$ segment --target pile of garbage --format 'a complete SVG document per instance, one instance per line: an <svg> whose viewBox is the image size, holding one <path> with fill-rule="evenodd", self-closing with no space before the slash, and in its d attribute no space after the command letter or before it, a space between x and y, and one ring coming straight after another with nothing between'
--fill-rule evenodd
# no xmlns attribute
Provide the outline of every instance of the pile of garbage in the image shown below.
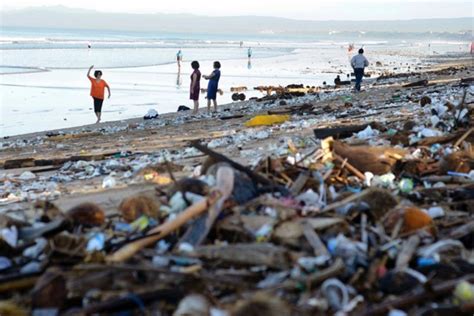
<svg viewBox="0 0 474 316"><path fill-rule="evenodd" d="M410 312L433 313L439 310L458 314L471 309L474 296L473 234L474 178L474 153L470 147L474 135L472 127L455 140L455 144L439 145L437 149L354 146L328 136L312 148L300 148L289 142L290 155L262 160L255 168L249 169L199 143L192 145L209 157L195 171L199 176L179 180L168 186L158 186L155 196L136 195L124 198L115 214L106 214L100 205L91 202L78 205L68 210L59 210L52 201L38 203L34 223L27 222L11 214L2 214L2 245L0 291L6 300L0 304L2 315L36 314L41 315L74 314L92 314L132 310L179 315L251 315L257 311L259 315L309 315L333 313L378 314Z"/></svg>

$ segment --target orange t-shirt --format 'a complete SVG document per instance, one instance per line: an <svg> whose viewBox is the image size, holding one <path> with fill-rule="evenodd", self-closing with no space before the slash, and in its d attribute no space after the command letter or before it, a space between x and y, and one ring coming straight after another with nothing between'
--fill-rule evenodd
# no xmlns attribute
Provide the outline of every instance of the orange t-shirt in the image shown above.
<svg viewBox="0 0 474 316"><path fill-rule="evenodd" d="M95 78L88 76L90 77L88 77L91 82L91 90L90 95L95 98L102 99L104 99L104 91L105 87L108 87L108 85L104 80L100 80L98 83Z"/></svg>

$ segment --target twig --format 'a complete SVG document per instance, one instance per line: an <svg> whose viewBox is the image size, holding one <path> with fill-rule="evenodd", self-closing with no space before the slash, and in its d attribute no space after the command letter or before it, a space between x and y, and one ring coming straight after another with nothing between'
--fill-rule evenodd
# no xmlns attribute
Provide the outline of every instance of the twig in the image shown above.
<svg viewBox="0 0 474 316"><path fill-rule="evenodd" d="M474 127L471 128L467 131L454 143L454 147L456 147L460 146L461 143L474 131Z"/></svg>
<svg viewBox="0 0 474 316"><path fill-rule="evenodd" d="M312 247L316 256L327 255L325 256L329 255L329 253L326 247L317 234L314 229L308 222L304 222L303 225L303 231L304 235L309 243Z"/></svg>
<svg viewBox="0 0 474 316"><path fill-rule="evenodd" d="M276 288L288 289L292 289L297 288L301 283L306 284L309 288L314 287L328 279L332 277L335 277L341 274L345 271L345 265L341 258L337 258L334 263L327 268L320 271L309 276L305 275L297 278L285 281L283 284L276 286Z"/></svg>
<svg viewBox="0 0 474 316"><path fill-rule="evenodd" d="M442 283L433 285L429 291L422 287L416 290L392 300L389 300L370 308L368 308L363 312L355 315L367 316L387 314L391 309L398 308L407 308L427 300L442 296L449 295L452 291L461 281L474 282L474 274L470 274L464 277L447 281Z"/></svg>
<svg viewBox="0 0 474 316"><path fill-rule="evenodd" d="M343 206L351 202L359 199L367 195L367 194L372 191L369 189L367 189L363 191L356 194L354 194L342 200L331 204L326 206L325 208L321 210L321 213L333 210Z"/></svg>
<svg viewBox="0 0 474 316"><path fill-rule="evenodd" d="M105 312L122 311L131 308L137 308L141 306L137 304L137 300L146 304L147 303L159 300L164 300L168 302L173 302L177 303L185 294L182 290L174 288L175 289L161 289L148 292L140 294L132 294L128 296L118 298L114 298L104 302L102 302L88 306L81 311L83 315L89 315L101 313Z"/></svg>
<svg viewBox="0 0 474 316"><path fill-rule="evenodd" d="M415 253L420 242L420 239L418 235L414 235L404 242L401 250L397 258L396 264L396 268L399 269L403 269L407 267L414 253Z"/></svg>
<svg viewBox="0 0 474 316"><path fill-rule="evenodd" d="M170 164L168 160L165 160L165 165L170 177L174 184L175 182L175 185L177 181L176 180L173 174Z"/></svg>
<svg viewBox="0 0 474 316"><path fill-rule="evenodd" d="M309 178L309 173L304 171L300 173L297 178L292 184L290 188L290 191L294 194L296 195L297 194L303 189Z"/></svg>
<svg viewBox="0 0 474 316"><path fill-rule="evenodd" d="M348 162L338 155L334 153L334 156L338 162L339 161L341 164L345 164L344 168L345 167L346 168L356 176L363 181L365 181L365 177L363 173L361 172L356 168Z"/></svg>
<svg viewBox="0 0 474 316"><path fill-rule="evenodd" d="M459 113L458 117L455 117L455 127L457 127L459 122L459 117L461 113L463 108L464 108L465 101L467 94L467 89L464 89L464 90L461 102L459 105Z"/></svg>
<svg viewBox="0 0 474 316"><path fill-rule="evenodd" d="M228 163L234 168L245 173L253 180L258 183L265 185L276 185L272 181L256 173L236 162L223 155L216 152L203 145L199 141L195 141L190 144L195 148L215 159L219 161Z"/></svg>

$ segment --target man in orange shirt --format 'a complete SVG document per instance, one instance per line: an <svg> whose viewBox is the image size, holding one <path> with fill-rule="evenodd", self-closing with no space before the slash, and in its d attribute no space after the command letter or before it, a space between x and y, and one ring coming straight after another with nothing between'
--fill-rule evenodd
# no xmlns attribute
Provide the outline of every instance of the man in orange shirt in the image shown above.
<svg viewBox="0 0 474 316"><path fill-rule="evenodd" d="M101 112L102 106L104 99L104 91L106 87L108 91L108 99L111 95L110 89L108 85L105 81L101 79L102 75L102 71L96 70L94 73L95 78L91 77L90 73L94 66L92 65L89 69L87 75L88 78L91 82L91 90L90 94L94 101L94 111L96 115L97 119L97 123L99 123L101 119Z"/></svg>

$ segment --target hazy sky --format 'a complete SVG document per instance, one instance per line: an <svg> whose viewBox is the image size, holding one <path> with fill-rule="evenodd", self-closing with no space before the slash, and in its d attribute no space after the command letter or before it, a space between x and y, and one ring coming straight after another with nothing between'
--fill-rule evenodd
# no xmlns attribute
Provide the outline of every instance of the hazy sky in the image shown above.
<svg viewBox="0 0 474 316"><path fill-rule="evenodd" d="M192 13L202 15L260 15L284 17L298 19L325 20L338 20L345 19L358 20L432 18L473 17L473 0L467 0L340 0L238 0L234 1L224 0L177 0L172 1L162 0L155 1L145 0L136 0L130 1L114 0L8 0L9 4L2 1L2 10L39 6L62 5L70 7L92 9L102 11L140 13Z"/></svg>

